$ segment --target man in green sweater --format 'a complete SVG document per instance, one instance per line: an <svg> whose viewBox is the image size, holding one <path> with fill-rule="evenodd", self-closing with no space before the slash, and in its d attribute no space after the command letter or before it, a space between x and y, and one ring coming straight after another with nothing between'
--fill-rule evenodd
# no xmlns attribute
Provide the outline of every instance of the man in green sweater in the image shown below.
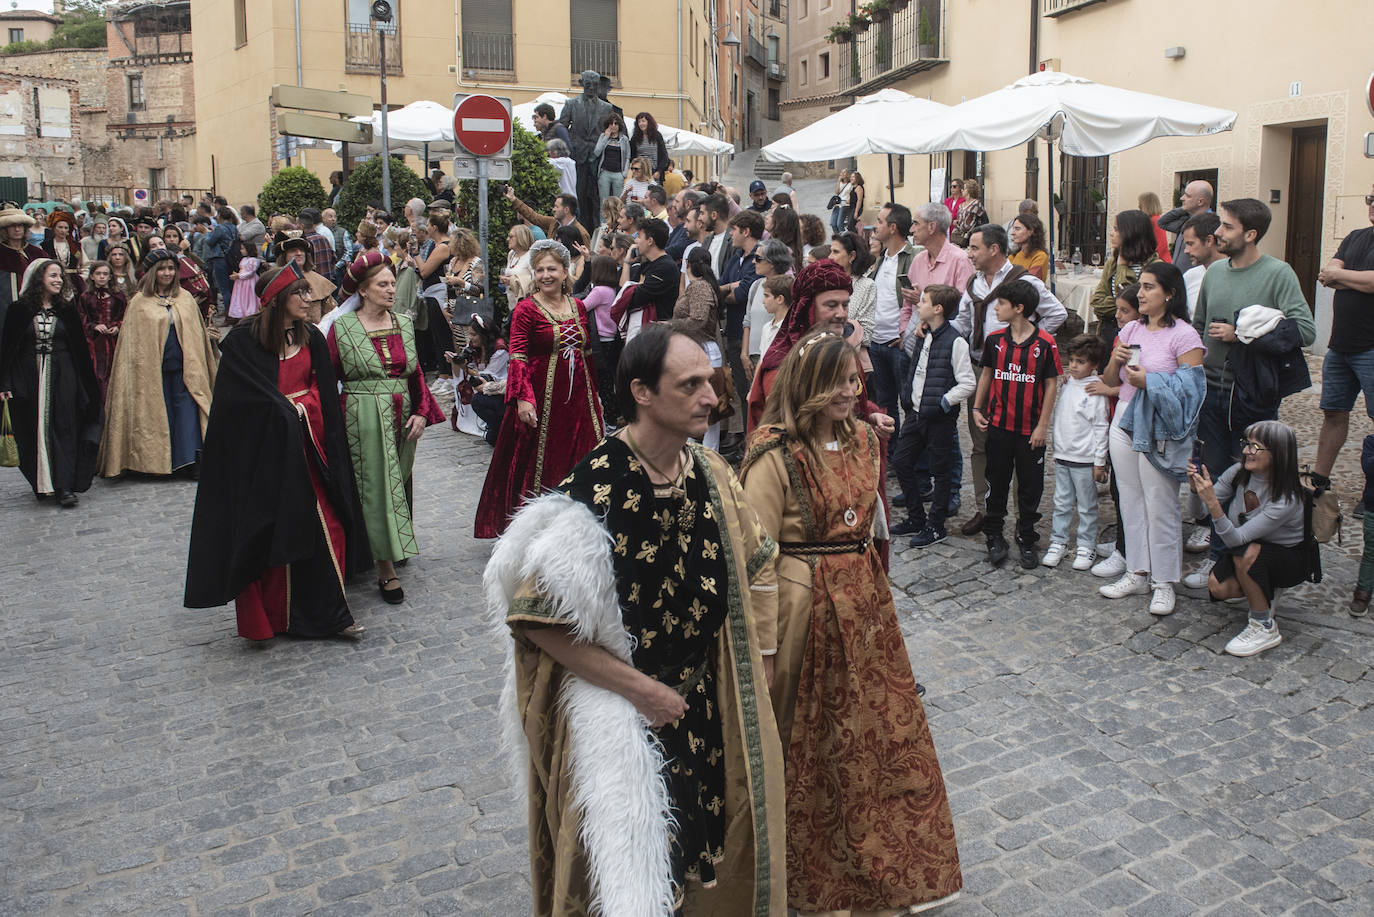
<svg viewBox="0 0 1374 917"><path fill-rule="evenodd" d="M1226 359L1233 348L1247 346L1236 339L1235 316L1243 308L1257 304L1277 309L1296 322L1304 348L1314 342L1316 330L1311 310L1294 271L1287 263L1260 253L1257 247L1273 219L1268 206L1255 198L1226 201L1219 206L1220 225L1214 234L1219 252L1227 258L1212 263L1203 279L1192 321L1207 347L1203 363L1206 380L1206 393L1198 428L1203 462L1214 481L1240 457L1244 429L1230 427L1232 375ZM1184 579L1184 586L1205 589L1211 569L1225 547L1213 537L1210 557ZM1254 406L1250 414L1277 419L1279 403Z"/></svg>

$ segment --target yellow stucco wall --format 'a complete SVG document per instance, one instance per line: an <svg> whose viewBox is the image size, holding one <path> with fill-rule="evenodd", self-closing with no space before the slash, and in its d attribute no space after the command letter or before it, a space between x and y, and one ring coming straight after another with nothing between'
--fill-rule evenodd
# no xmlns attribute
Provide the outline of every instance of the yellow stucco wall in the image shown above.
<svg viewBox="0 0 1374 917"><path fill-rule="evenodd" d="M1291 3L1263 0L1204 8L1180 1L1109 0L1057 18L1041 20L1039 59L1058 59L1063 71L1113 85L1234 110L1239 114L1234 131L1206 137L1161 139L1111 158L1107 213L1132 208L1140 191L1155 190L1168 207L1177 171L1219 168L1221 198L1252 196L1268 201L1271 190L1280 190L1282 203L1273 207L1275 220L1261 248L1282 257L1287 217L1290 134L1294 126L1325 123L1328 129L1322 252L1328 257L1345 234L1367 222L1361 199L1374 179L1374 162L1362 157L1363 136L1374 124L1362 96L1373 63L1366 39L1374 22L1374 6L1364 0L1327 0L1320 13L1321 22L1340 27L1308 27ZM945 55L951 63L897 83L896 88L950 105L999 88L1028 72L1029 15L1025 0L948 1L945 8ZM1025 145L986 156L986 202L992 219L1010 219L1025 190ZM927 200L929 157L906 157L906 184L895 193L899 201L913 205ZM886 196L886 158L865 156L860 162L875 202ZM1041 212L1049 207L1044 143L1039 145ZM1186 47L1184 60L1165 60L1165 48ZM1290 82L1301 81L1300 94L1290 96Z"/></svg>
<svg viewBox="0 0 1374 917"><path fill-rule="evenodd" d="M274 83L296 83L294 0L245 0L249 40L243 48L234 48L234 0L192 0L199 150L191 177L207 188L210 184L210 154L214 154L216 188L232 201L252 201L272 170L270 90ZM516 37L514 80L458 82L458 39L461 27L455 0L404 0L400 24L404 75L388 77L388 101L394 107L425 98L448 105L455 91L480 92L509 97L517 105L548 91L580 93L570 69L568 0L514 2L513 31ZM702 0L683 0L684 43L681 103L674 61L677 53L676 0L659 0L649 3L622 3L619 12L620 77L610 96L629 116L646 109L661 123L699 131L704 112L701 63L693 70L686 45L691 16ZM345 0L300 0L303 84L314 88L347 90L379 98L378 75L344 72ZM340 160L327 151L308 150L303 161L326 182L329 172L340 167ZM682 164L701 172L702 161L689 159ZM418 171L422 163L410 156L406 162Z"/></svg>

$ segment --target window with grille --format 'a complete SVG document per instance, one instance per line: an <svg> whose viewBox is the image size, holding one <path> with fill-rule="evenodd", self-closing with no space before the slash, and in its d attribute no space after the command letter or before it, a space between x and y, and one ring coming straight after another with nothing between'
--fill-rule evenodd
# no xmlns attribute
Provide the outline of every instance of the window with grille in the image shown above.
<svg viewBox="0 0 1374 917"><path fill-rule="evenodd" d="M462 0L462 60L464 69L509 72L514 73L514 43L511 0Z"/></svg>

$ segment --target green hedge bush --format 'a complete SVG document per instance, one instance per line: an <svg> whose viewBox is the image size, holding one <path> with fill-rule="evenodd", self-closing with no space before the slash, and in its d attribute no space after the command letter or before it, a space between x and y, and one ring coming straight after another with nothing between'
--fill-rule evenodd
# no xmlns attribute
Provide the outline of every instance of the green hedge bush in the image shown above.
<svg viewBox="0 0 1374 917"><path fill-rule="evenodd" d="M294 216L302 209L310 207L322 210L328 206L328 196L319 178L310 170L302 166L289 166L281 169L266 183L258 196L258 209L264 221L277 211Z"/></svg>
<svg viewBox="0 0 1374 917"><path fill-rule="evenodd" d="M335 207L339 221L352 233L366 213L368 201L382 201L382 159L376 156L351 171L336 200ZM393 155L390 159L390 183L392 215L399 222L404 222L403 207L408 200L417 197L427 202L432 199L432 194L419 176Z"/></svg>

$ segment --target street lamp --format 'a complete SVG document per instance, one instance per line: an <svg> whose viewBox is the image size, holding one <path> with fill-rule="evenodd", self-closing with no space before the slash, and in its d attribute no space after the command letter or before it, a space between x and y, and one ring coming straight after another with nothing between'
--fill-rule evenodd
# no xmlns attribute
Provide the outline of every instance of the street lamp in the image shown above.
<svg viewBox="0 0 1374 917"><path fill-rule="evenodd" d="M382 141L382 184L383 208L391 213L391 199L389 158L388 117L385 42L385 25L393 20L393 9L389 0L374 0L370 7L370 18L377 26L379 45L381 123Z"/></svg>
<svg viewBox="0 0 1374 917"><path fill-rule="evenodd" d="M718 39L718 45L731 49L732 85L731 105L733 110L735 96L734 91L734 83L736 62L734 53L742 44L741 40L734 30L731 23L713 30L713 37L717 37L722 29L727 31L726 37ZM719 122L723 131L723 120L720 113L719 94L718 89L715 94L716 116L713 130ZM717 155L712 154L712 169L718 169ZM719 68L715 68L717 75Z"/></svg>

